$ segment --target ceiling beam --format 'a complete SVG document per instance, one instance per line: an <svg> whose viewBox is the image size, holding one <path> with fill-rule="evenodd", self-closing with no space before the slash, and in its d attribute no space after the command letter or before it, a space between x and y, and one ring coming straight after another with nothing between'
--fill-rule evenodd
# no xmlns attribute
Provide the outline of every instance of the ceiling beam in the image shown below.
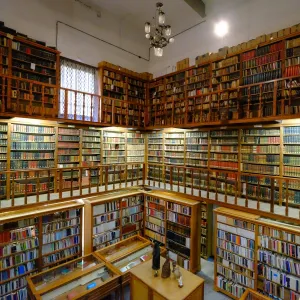
<svg viewBox="0 0 300 300"><path fill-rule="evenodd" d="M203 18L206 16L205 11L205 3L201 0L184 0L187 4Z"/></svg>

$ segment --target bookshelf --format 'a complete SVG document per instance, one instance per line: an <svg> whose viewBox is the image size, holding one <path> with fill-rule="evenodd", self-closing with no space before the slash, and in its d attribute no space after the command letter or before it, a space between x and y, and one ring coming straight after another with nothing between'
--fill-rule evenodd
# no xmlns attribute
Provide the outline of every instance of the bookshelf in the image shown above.
<svg viewBox="0 0 300 300"><path fill-rule="evenodd" d="M186 136L185 141L186 147L185 152L186 150L186 158L185 162L186 166L205 167L209 166L208 165L208 132L206 131L188 131L187 133L186 131Z"/></svg>
<svg viewBox="0 0 300 300"><path fill-rule="evenodd" d="M256 290L256 278L257 274L256 267L256 239L255 235L256 227L255 221L258 217L258 216L223 208L214 209L215 215L215 239L216 243L215 258L215 289L222 292L234 299L240 299L243 294L248 287Z"/></svg>
<svg viewBox="0 0 300 300"><path fill-rule="evenodd" d="M8 45L7 38L2 36L0 36L0 74L3 74L8 75L8 69L9 65L8 56Z"/></svg>
<svg viewBox="0 0 300 300"><path fill-rule="evenodd" d="M184 152L185 136L184 132L166 132L164 136L164 164L180 165L184 165Z"/></svg>
<svg viewBox="0 0 300 300"><path fill-rule="evenodd" d="M188 106L187 115L187 123L195 123L204 122L208 113L208 105L206 108L205 101L205 97L204 95L210 92L211 82L211 68L209 64L201 66L196 66L186 71L187 85L186 89L187 91Z"/></svg>
<svg viewBox="0 0 300 300"><path fill-rule="evenodd" d="M283 61L283 42L277 42L241 54L242 76L242 84L245 85L258 83L277 79L282 77ZM242 88L241 90L243 111L247 118L273 116L274 113L273 108L273 97L274 83L272 82L263 86L259 85L254 85L249 88ZM280 89L280 84L277 89Z"/></svg>
<svg viewBox="0 0 300 300"><path fill-rule="evenodd" d="M10 103L8 103L8 109L13 112L27 115L31 115L47 117L53 117L57 116L57 93L59 78L59 71L57 71L57 66L59 69L59 52L53 49L38 44L19 37L14 37L9 44L11 47L11 62L9 63L11 68L11 75L16 78L11 80L11 94Z"/></svg>
<svg viewBox="0 0 300 300"><path fill-rule="evenodd" d="M148 151L148 162L151 163L163 163L163 133L161 132L154 132L152 133L147 135L148 139L147 141Z"/></svg>
<svg viewBox="0 0 300 300"><path fill-rule="evenodd" d="M165 201L156 197L146 196L145 199L145 224L144 235L150 239L155 240L159 242L164 246L166 242L165 234L166 236L166 205Z"/></svg>
<svg viewBox="0 0 300 300"><path fill-rule="evenodd" d="M232 130L214 130L210 132L210 157L209 166L210 168L232 170L239 170L238 163L238 151L239 135L238 130Z"/></svg>
<svg viewBox="0 0 300 300"><path fill-rule="evenodd" d="M82 166L86 167L93 166L99 166L101 163L101 131L99 130L93 129L83 129L82 132Z"/></svg>
<svg viewBox="0 0 300 300"><path fill-rule="evenodd" d="M41 246L42 264L42 268L47 269L71 259L81 256L82 252L81 244L81 235L82 213L81 208L66 210L42 216L42 242Z"/></svg>
<svg viewBox="0 0 300 300"><path fill-rule="evenodd" d="M205 203L207 202L201 202L200 208L201 210L201 235L200 240L201 246L201 257L205 259L209 258L213 253L213 247L212 243L213 243L212 239L213 233L213 206L210 204Z"/></svg>
<svg viewBox="0 0 300 300"><path fill-rule="evenodd" d="M209 117L210 121L227 120L233 118L233 114L237 112L237 89L240 84L240 69L239 56L232 56L232 57L220 60L212 63L212 78L211 76L212 91L217 92L212 94L210 104L210 113Z"/></svg>
<svg viewBox="0 0 300 300"><path fill-rule="evenodd" d="M169 255L172 260L176 261L178 265L192 272L196 272L200 270L200 238L199 240L200 232L199 228L200 226L200 203L196 201L164 192L158 191L153 191L150 193L145 192L145 224L144 235L149 238L157 241L166 246L169 252Z"/></svg>
<svg viewBox="0 0 300 300"><path fill-rule="evenodd" d="M58 168L71 168L75 167L75 168L80 166L80 130L73 128L59 127L58 130L57 155L57 160ZM73 171L69 170L71 171L66 171L62 172L62 180L60 183L63 187L67 189L71 187L71 183L73 188L76 187L76 181L73 180L77 178L79 182L79 171Z"/></svg>
<svg viewBox="0 0 300 300"><path fill-rule="evenodd" d="M258 231L257 244L258 248L257 256L258 282L257 287L258 291L275 299L296 299L300 297L300 290L299 285L300 281L299 262L300 256L299 252L300 236L300 232L298 226L294 226L260 218L258 221Z"/></svg>
<svg viewBox="0 0 300 300"><path fill-rule="evenodd" d="M166 83L165 92L165 112L164 110L165 116L165 125L170 125L175 124L177 125L185 123L185 115L186 111L185 102L186 97L185 78L185 72L182 72L166 77L165 85Z"/></svg>
<svg viewBox="0 0 300 300"><path fill-rule="evenodd" d="M110 131L104 130L103 133L103 164L112 164L125 163L126 151L125 146L126 148L125 137L126 133L125 132L115 131Z"/></svg>
<svg viewBox="0 0 300 300"><path fill-rule="evenodd" d="M77 256L81 256L81 221L83 204L76 201L66 201L68 202L52 204L46 206L42 205L35 207L35 209L29 208L0 213L0 263L1 269L0 274L1 278L0 291L1 299L13 299L13 297L19 297L16 299L27 299L27 286L26 277L56 264L62 263L76 255L64 255L73 248L68 246L62 239L57 240L52 244L61 243L55 249L51 246L52 252L45 252L45 247L49 247L43 242L58 235L64 230L68 236L73 228L77 228L79 238ZM70 211L78 211L77 219L65 219ZM60 215L65 217L60 219Z"/></svg>
<svg viewBox="0 0 300 300"><path fill-rule="evenodd" d="M288 127L284 127L283 132L283 144L284 148L283 157L283 176L299 177L300 173L300 139L299 140L300 127L298 126L292 126Z"/></svg>
<svg viewBox="0 0 300 300"><path fill-rule="evenodd" d="M54 173L51 174L51 182L48 181L47 175L47 171L39 175L34 171L26 172L27 169L40 169L53 168L55 167L56 133L56 129L52 126L41 126L17 124L11 124L10 129L10 137L11 141L10 146L10 170L18 170L15 174L14 179L15 179L13 188L15 195L27 193L29 194L36 193L37 189L43 191L54 190Z"/></svg>
<svg viewBox="0 0 300 300"><path fill-rule="evenodd" d="M4 123L0 123L0 170L4 170L3 171L7 170L8 152L8 125ZM6 179L7 179L5 174L2 174L0 178L0 199L5 198L6 194Z"/></svg>
<svg viewBox="0 0 300 300"><path fill-rule="evenodd" d="M132 190L123 190L100 196L89 197L85 199L85 250L85 255L95 251L116 243L130 236L138 233L143 227L143 195L135 189Z"/></svg>
<svg viewBox="0 0 300 300"><path fill-rule="evenodd" d="M300 38L298 37L299 38L290 39L286 41L286 45L285 50L286 48L285 63L285 72L284 77L288 77L298 75L300 75Z"/></svg>
<svg viewBox="0 0 300 300"><path fill-rule="evenodd" d="M143 134L139 132L127 132L127 163L137 162L138 163L144 163L145 151L145 139L144 134Z"/></svg>
<svg viewBox="0 0 300 300"><path fill-rule="evenodd" d="M138 195L136 196L122 198L121 202L122 214L122 239L125 239L134 235L142 231L143 227L143 219L144 221L143 214L143 195Z"/></svg>
<svg viewBox="0 0 300 300"><path fill-rule="evenodd" d="M161 80L154 81L149 84L149 109L150 117L149 119L150 125L154 126L158 125L158 126L166 124L165 123L165 118L164 113L165 105L167 104L164 104L165 100L165 90L164 79L159 79Z"/></svg>
<svg viewBox="0 0 300 300"><path fill-rule="evenodd" d="M101 165L101 131L96 129L82 129L81 148L81 165L84 167L97 167ZM84 170L82 176L82 183L87 184L96 185L100 183L101 174L99 169L95 168L90 170Z"/></svg>

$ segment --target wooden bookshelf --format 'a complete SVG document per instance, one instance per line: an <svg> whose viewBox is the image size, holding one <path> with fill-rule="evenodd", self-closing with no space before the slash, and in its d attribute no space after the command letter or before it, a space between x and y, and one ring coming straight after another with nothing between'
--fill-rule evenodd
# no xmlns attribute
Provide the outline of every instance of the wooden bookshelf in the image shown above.
<svg viewBox="0 0 300 300"><path fill-rule="evenodd" d="M187 93L188 102L187 119L187 123L194 123L203 122L206 120L208 108L205 104L205 99L202 95L211 92L211 68L210 64L202 66L196 66L186 71Z"/></svg>
<svg viewBox="0 0 300 300"><path fill-rule="evenodd" d="M212 204L208 204L205 202L201 202L200 208L201 210L201 235L200 240L201 246L201 257L205 259L209 258L213 253L213 244L212 246L213 240L213 212L213 208Z"/></svg>
<svg viewBox="0 0 300 300"><path fill-rule="evenodd" d="M234 299L240 299L243 294L248 287L256 290L256 280L257 276L256 265L256 230L257 230L255 222L258 216L223 208L214 209L215 215L215 227L214 225L216 246L215 251L215 272L214 276L215 280L215 290L220 291Z"/></svg>
<svg viewBox="0 0 300 300"><path fill-rule="evenodd" d="M29 39L0 32L0 74L7 77L1 77L1 103L3 106L2 111L12 115L22 115L49 118L55 118L58 114L58 108L57 93L59 86L59 82L60 52Z"/></svg>
<svg viewBox="0 0 300 300"><path fill-rule="evenodd" d="M100 93L103 98L102 121L114 125L144 127L144 119L145 115L144 113L145 109L144 108L147 103L148 87L148 81L140 77L134 76L128 73L124 72L123 68L120 67L116 68L111 68L106 62L102 62L98 65L100 84Z"/></svg>
<svg viewBox="0 0 300 300"><path fill-rule="evenodd" d="M138 190L121 190L123 191L111 193L101 196L90 197L85 199L85 212L86 216L85 221L85 254L91 253L92 251L101 249L118 242L129 236L130 234L133 235L143 228L143 195Z"/></svg>
<svg viewBox="0 0 300 300"><path fill-rule="evenodd" d="M192 272L196 272L200 270L200 237L200 202L181 197L174 194L160 191L153 191L151 192L145 192L145 226L144 235L165 245L169 253L170 258L176 261L179 265Z"/></svg>
<svg viewBox="0 0 300 300"><path fill-rule="evenodd" d="M156 80L150 83L149 88L149 121L151 125L165 125L165 118L164 114L165 104L164 105L165 97L165 90L164 79L161 79L156 81ZM146 124L147 127L150 124Z"/></svg>
<svg viewBox="0 0 300 300"><path fill-rule="evenodd" d="M298 226L294 226L274 221L272 221L260 218L258 221L258 230L257 245L258 251L257 258L258 278L257 289L264 294L272 296L272 298L285 299L289 299L298 298L300 295L299 285L300 281L299 274L299 262L300 256L299 252L300 232Z"/></svg>
<svg viewBox="0 0 300 300"><path fill-rule="evenodd" d="M11 296L15 293L20 297L27 297L26 281L25 276L35 273L44 269L77 257L81 256L82 244L81 238L82 234L82 210L83 204L77 201L67 201L62 203L43 205L38 206L34 209L26 208L6 213L0 213L0 225L1 229L0 240L1 283L0 288L1 297L7 297ZM76 210L76 217L71 219L71 213ZM73 240L75 235L74 233L75 227L77 239L76 244ZM71 250L77 248L76 252Z"/></svg>
<svg viewBox="0 0 300 300"><path fill-rule="evenodd" d="M264 296L258 297L259 293L266 296L283 300L290 299L296 299L300 296L299 289L299 252L297 248L300 241L300 232L298 226L269 219L261 218L260 216L225 208L218 208L214 210L215 214L215 239L216 243L215 260L215 289L224 293L234 299L248 299L241 295L249 288L254 289L256 297L252 299L265 299Z"/></svg>

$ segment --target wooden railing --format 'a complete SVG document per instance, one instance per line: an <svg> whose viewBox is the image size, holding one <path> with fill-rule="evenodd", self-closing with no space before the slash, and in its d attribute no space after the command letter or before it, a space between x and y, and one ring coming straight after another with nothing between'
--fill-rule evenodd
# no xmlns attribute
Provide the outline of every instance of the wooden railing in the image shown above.
<svg viewBox="0 0 300 300"><path fill-rule="evenodd" d="M269 300L273 298L270 298L259 293L249 288L244 292L244 293L240 299L241 300Z"/></svg>
<svg viewBox="0 0 300 300"><path fill-rule="evenodd" d="M277 176L270 176L255 174L242 173L231 171L169 165L133 163L126 164L104 165L94 167L87 167L35 169L0 171L0 209L32 204L54 200L77 198L123 188L137 186L148 186L182 193L226 205L239 206L295 219L300 219L300 178L288 178Z"/></svg>
<svg viewBox="0 0 300 300"><path fill-rule="evenodd" d="M232 171L192 167L178 166L147 163L147 175L145 180L145 184L191 195L200 196L204 198L228 204L250 207L254 209L268 211L271 213L278 213L285 216L291 216L293 209L298 209L298 213L294 212L299 219L300 199L300 178L291 178L256 174L242 173ZM281 207L281 212L276 212L277 207Z"/></svg>
<svg viewBox="0 0 300 300"><path fill-rule="evenodd" d="M21 205L25 205L54 200L74 198L95 194L111 190L141 185L143 185L145 176L144 173L145 168L143 163L127 163L129 164L107 165L103 165L95 167L60 168L38 169L32 169L0 171L0 191L1 193L0 208L13 207Z"/></svg>

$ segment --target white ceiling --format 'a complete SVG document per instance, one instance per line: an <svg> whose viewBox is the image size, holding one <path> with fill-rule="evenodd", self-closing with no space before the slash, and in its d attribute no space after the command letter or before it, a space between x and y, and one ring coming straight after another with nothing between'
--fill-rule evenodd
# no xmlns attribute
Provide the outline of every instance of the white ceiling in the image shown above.
<svg viewBox="0 0 300 300"><path fill-rule="evenodd" d="M145 21L151 21L154 16L157 2L162 2L164 5L163 9L166 14L166 23L172 26L173 33L175 34L192 26L204 20L187 4L182 0L81 0L94 8L101 11L102 9L102 14L105 13L105 10L115 15L119 18L131 22L135 26L139 27L143 30Z"/></svg>
<svg viewBox="0 0 300 300"><path fill-rule="evenodd" d="M164 5L164 11L166 14L166 23L172 26L173 35L187 29L206 19L199 15L183 0L80 0L80 1L92 6L95 10L100 11L102 15L107 11L122 20L126 21L143 30L145 21L151 21L155 13L156 3L161 1ZM202 0L206 5L206 18L211 18L217 15L221 15L229 11L234 11L239 6L243 5L252 0Z"/></svg>

